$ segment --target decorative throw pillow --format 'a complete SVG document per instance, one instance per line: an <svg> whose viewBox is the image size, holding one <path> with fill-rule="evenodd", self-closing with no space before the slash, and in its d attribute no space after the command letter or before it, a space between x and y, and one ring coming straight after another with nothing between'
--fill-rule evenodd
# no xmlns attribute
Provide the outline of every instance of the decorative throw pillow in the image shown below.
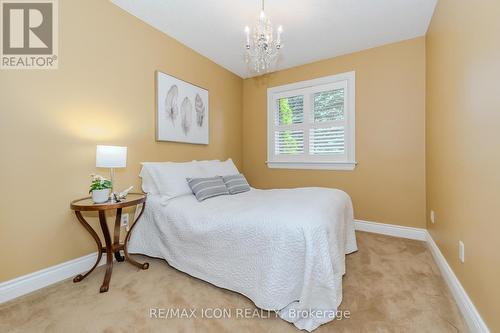
<svg viewBox="0 0 500 333"><path fill-rule="evenodd" d="M250 190L250 187L244 175L240 174L236 174L234 175L224 176L223 178L223 182L224 182L230 194L236 194L248 191Z"/></svg>
<svg viewBox="0 0 500 333"><path fill-rule="evenodd" d="M227 188L221 176L216 177L202 178L186 178L189 186L199 202L209 198L222 195L228 195L229 193Z"/></svg>

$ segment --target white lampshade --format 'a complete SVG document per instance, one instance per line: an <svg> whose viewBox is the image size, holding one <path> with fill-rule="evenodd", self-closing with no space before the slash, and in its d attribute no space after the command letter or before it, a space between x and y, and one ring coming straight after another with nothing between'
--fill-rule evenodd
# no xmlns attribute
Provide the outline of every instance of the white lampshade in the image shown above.
<svg viewBox="0 0 500 333"><path fill-rule="evenodd" d="M96 150L96 167L109 168L122 168L126 167L127 153L127 147L115 146L109 146L97 145Z"/></svg>

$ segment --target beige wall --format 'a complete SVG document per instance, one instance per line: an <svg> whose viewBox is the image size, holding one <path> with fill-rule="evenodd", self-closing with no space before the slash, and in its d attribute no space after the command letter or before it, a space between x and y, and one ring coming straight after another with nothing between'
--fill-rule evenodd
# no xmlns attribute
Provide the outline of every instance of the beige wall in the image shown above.
<svg viewBox="0 0 500 333"><path fill-rule="evenodd" d="M312 186L323 186L343 189L352 197L356 218L386 223L417 227L425 226L425 77L425 38L419 38L293 68L262 77L244 80L243 145L244 172L253 186L262 188ZM354 171L325 171L269 169L265 164L267 153L266 105L267 101L266 92L267 88L344 72L356 70L356 159L359 164Z"/></svg>
<svg viewBox="0 0 500 333"><path fill-rule="evenodd" d="M68 208L70 200L85 196L89 183L89 174L95 171L95 144L125 145L129 147L128 168L117 173L119 189L133 183L139 190L139 162L149 160L183 160L232 157L241 167L241 125L242 79L234 75L106 1L101 0L73 1L59 1L60 15L60 61L58 70L0 71L0 182L3 194L0 203L0 282L95 251L94 242ZM155 70L161 70L208 89L210 96L210 142L209 146L155 142L154 101L155 92L154 79ZM108 170L102 169L98 172L106 174Z"/></svg>
<svg viewBox="0 0 500 333"><path fill-rule="evenodd" d="M500 332L500 257L498 246L500 242L500 85L500 19L500 2L495 0L467 1L440 0L431 23L427 38L427 208L436 212L436 224L426 223L433 237L493 333ZM458 240L463 240L465 244L465 264L458 262Z"/></svg>

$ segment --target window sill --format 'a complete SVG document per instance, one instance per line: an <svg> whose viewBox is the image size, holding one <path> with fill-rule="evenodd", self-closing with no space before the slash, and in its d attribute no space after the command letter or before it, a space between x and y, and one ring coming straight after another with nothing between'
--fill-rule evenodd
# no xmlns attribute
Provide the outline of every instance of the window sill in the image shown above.
<svg viewBox="0 0 500 333"><path fill-rule="evenodd" d="M287 162L267 161L268 168L294 169L324 170L333 170L350 171L355 169L357 162Z"/></svg>

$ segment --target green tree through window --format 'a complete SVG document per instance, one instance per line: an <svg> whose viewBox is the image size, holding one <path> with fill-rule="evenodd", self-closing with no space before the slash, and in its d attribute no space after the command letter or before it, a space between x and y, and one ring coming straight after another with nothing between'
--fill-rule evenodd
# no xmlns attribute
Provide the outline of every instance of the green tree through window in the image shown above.
<svg viewBox="0 0 500 333"><path fill-rule="evenodd" d="M292 136L292 132L289 130L279 132L278 137L279 141L283 142L283 149L280 153L291 154L300 152L298 143L296 139ZM279 101L279 121L280 125L290 125L293 123L294 117L292 109L289 104L289 98L280 98Z"/></svg>

